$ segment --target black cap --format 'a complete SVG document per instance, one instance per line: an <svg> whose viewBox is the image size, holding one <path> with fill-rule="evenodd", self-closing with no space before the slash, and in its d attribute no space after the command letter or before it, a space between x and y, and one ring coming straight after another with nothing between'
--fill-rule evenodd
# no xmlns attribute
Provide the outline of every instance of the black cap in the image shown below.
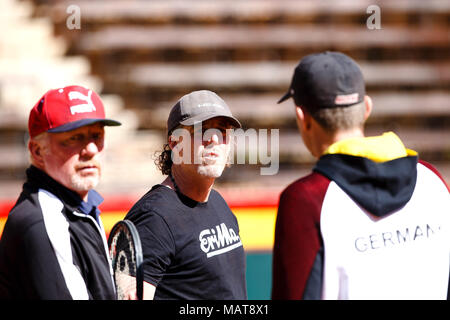
<svg viewBox="0 0 450 320"><path fill-rule="evenodd" d="M365 86L362 73L356 62L345 54L338 52L328 52L317 53L306 56L299 63L295 69L289 90L278 102L278 104L292 97L296 105L304 107L310 112L318 109L340 107L353 105L364 100L365 93Z"/></svg>

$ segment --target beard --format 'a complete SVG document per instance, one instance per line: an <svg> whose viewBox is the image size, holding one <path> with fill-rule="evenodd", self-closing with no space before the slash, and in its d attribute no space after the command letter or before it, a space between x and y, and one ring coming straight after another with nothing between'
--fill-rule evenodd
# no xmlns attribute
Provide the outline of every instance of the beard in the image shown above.
<svg viewBox="0 0 450 320"><path fill-rule="evenodd" d="M201 164L196 164L192 161L185 161L182 156L177 153L172 152L172 158L173 164L179 165L179 164L191 166L195 166L197 173L202 176L212 178L216 178L220 177L224 169L225 165L218 162L209 160L207 161L200 156L197 159L197 163Z"/></svg>
<svg viewBox="0 0 450 320"><path fill-rule="evenodd" d="M201 164L197 166L197 173L205 177L212 178L219 178L222 174L224 170L228 159L229 149L230 148L226 147L221 150L219 148L205 149L199 157L201 160ZM217 156L212 158L207 154L212 152L219 156Z"/></svg>
<svg viewBox="0 0 450 320"><path fill-rule="evenodd" d="M77 172L70 177L70 181L71 189L75 191L81 192L85 192L95 188L98 184L100 180L101 172L100 165L96 162L97 169L93 172L86 174L85 174L81 172Z"/></svg>
<svg viewBox="0 0 450 320"><path fill-rule="evenodd" d="M88 191L95 188L98 184L100 179L99 175L93 175L85 177L77 175L75 175L71 177L71 189L75 191L83 192L84 191Z"/></svg>
<svg viewBox="0 0 450 320"><path fill-rule="evenodd" d="M219 178L222 174L225 167L224 165L214 164L207 164L205 165L199 165L197 168L197 173L203 176L210 178Z"/></svg>

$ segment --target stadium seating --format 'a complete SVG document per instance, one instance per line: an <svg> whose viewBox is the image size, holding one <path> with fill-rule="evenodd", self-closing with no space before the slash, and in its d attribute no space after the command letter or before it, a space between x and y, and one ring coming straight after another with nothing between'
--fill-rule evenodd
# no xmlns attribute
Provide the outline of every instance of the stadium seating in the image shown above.
<svg viewBox="0 0 450 320"><path fill-rule="evenodd" d="M164 130L164 122L172 104L182 95L191 90L208 88L222 95L247 128L280 128L280 168L309 169L313 160L307 153L296 131L291 105L275 105L278 98L287 88L295 65L303 55L320 50L338 50L349 54L360 62L367 82L367 92L374 97L375 109L367 127L370 133L377 134L385 130L397 129L407 146L417 149L425 159L435 163L448 179L450 172L448 153L450 105L450 36L448 29L450 6L447 1L376 1L381 10L381 30L372 30L367 27L367 9L373 1L356 1L342 0L331 3L324 1L270 0L246 1L241 0L199 1L115 1L113 5L106 1L77 1L81 10L82 30L76 31L67 29L66 25L68 1L35 1L37 16L51 16L55 27L55 34L63 36L68 42L68 55L84 55L91 63L92 72L103 80L104 92L118 94L124 99L124 105L138 115L140 130ZM242 171L250 170L250 177L254 172L250 166L239 166L227 171L220 183L249 184L248 175ZM280 175L280 179L256 176L252 180L255 187L266 185L267 178L279 189L287 183ZM291 180L295 175L286 174Z"/></svg>

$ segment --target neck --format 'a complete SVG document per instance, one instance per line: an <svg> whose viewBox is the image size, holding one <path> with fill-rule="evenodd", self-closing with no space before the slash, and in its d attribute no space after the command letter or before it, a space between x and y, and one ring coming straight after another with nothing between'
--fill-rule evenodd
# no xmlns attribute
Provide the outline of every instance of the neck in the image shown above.
<svg viewBox="0 0 450 320"><path fill-rule="evenodd" d="M169 177L167 177L163 184L168 186L175 190L178 189L177 191L190 198L198 202L204 202L208 201L209 195L213 186L214 182L214 178L205 177L198 174L192 175L188 174L185 170L183 170L176 165L172 165L172 176L175 182L175 186Z"/></svg>
<svg viewBox="0 0 450 320"><path fill-rule="evenodd" d="M340 141L351 138L360 138L365 136L362 130L358 128L350 130L336 132L331 134L323 131L316 135L317 139L315 145L316 147L312 154L318 158L333 144Z"/></svg>
<svg viewBox="0 0 450 320"><path fill-rule="evenodd" d="M83 201L86 202L88 201L88 191L84 192L77 192L80 196Z"/></svg>
<svg viewBox="0 0 450 320"><path fill-rule="evenodd" d="M89 190L78 191L66 185L57 179L56 179L49 174L45 169L45 167L41 166L38 164L32 162L31 165L42 172L44 174L50 178L50 179L69 190L79 195L79 197L85 202L89 201L88 200ZM42 179L46 179L41 177L39 178L42 182ZM49 182L47 182L47 184L52 184Z"/></svg>
<svg viewBox="0 0 450 320"><path fill-rule="evenodd" d="M88 200L88 194L89 190L85 190L81 191L74 190L69 186L64 185L61 181L59 181L53 177L45 170L45 166L42 165L32 160L31 163L33 166L44 172L54 180L56 181L70 190L71 190L77 193L83 201L87 202Z"/></svg>

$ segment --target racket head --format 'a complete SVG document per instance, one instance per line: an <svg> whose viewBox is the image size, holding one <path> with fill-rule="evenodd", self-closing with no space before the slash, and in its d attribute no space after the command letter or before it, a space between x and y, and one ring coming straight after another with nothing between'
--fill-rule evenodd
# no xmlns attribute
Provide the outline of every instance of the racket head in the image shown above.
<svg viewBox="0 0 450 320"><path fill-rule="evenodd" d="M143 296L143 263L142 247L139 234L134 224L128 220L121 220L114 225L108 238L108 243L114 276L115 285L118 299L124 299L131 290L135 293L137 300L142 300Z"/></svg>

